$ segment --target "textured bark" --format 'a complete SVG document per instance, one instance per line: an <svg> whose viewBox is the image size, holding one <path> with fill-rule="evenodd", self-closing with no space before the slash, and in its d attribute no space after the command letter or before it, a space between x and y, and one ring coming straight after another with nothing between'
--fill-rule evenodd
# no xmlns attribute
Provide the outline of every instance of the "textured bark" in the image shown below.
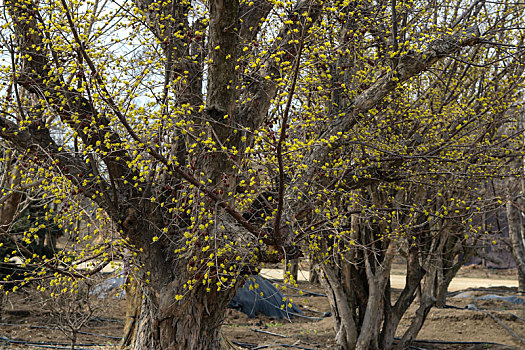
<svg viewBox="0 0 525 350"><path fill-rule="evenodd" d="M365 258L366 272L369 288L369 295L365 313L357 341L356 349L361 350L365 350L378 347L378 338L383 312L382 314L385 290L387 287L390 276L391 266L395 252L395 241L389 241L381 263L372 267L373 262L370 260L376 261L377 257L372 255Z"/></svg>
<svg viewBox="0 0 525 350"><path fill-rule="evenodd" d="M447 250L442 254L447 257L442 259L449 262L441 268L443 274L438 277L436 300L436 306L441 308L446 306L446 300L448 291L448 287L455 276L462 266L475 255L475 249L459 242L457 242L456 247ZM457 258L456 262L453 261Z"/></svg>
<svg viewBox="0 0 525 350"><path fill-rule="evenodd" d="M205 288L199 287L192 291L180 301L176 301L175 296L177 291L181 292L175 282L162 288L149 288L144 290L136 337L133 348L137 350L185 350L189 349L202 350L221 350L221 340L220 333L221 325L226 314L226 307L234 292L234 288L224 292L211 291L207 293Z"/></svg>
<svg viewBox="0 0 525 350"><path fill-rule="evenodd" d="M209 40L208 45L209 63L206 108L207 119L213 131L208 130L209 137L220 145L229 144L229 139L234 133L235 127L232 123L237 91L233 88L237 82L235 67L237 60L239 38L237 32L239 28L239 0L212 0L210 4ZM232 169L233 161L230 156L224 152L217 152L214 157L207 160L203 166L204 172L213 186L218 185L225 174L233 175ZM235 184L230 181L222 190L226 193L230 192L235 188ZM232 144L238 145L237 141Z"/></svg>
<svg viewBox="0 0 525 350"><path fill-rule="evenodd" d="M509 200L506 205L507 216L509 231L509 236L511 240L512 248L512 252L516 262L518 273L519 289L524 292L525 288L525 241L523 231L523 222L522 215L518 208Z"/></svg>
<svg viewBox="0 0 525 350"><path fill-rule="evenodd" d="M330 266L321 263L321 266L323 273L320 280L325 289L329 292L328 297L334 318L334 330L336 334L336 342L338 349L342 350L355 348L358 334L355 320L350 306L348 302L342 286L339 280L336 276L334 269Z"/></svg>
<svg viewBox="0 0 525 350"><path fill-rule="evenodd" d="M392 348L396 331L400 321L408 308L414 300L421 281L424 276L425 272L420 265L418 261L418 251L413 244L409 249L409 254L407 260L407 273L405 286L394 306L391 306L390 293L385 294L384 322L381 337L381 349L387 350ZM389 285L388 287L387 291L390 291Z"/></svg>
<svg viewBox="0 0 525 350"><path fill-rule="evenodd" d="M234 121L237 124L252 130L256 130L263 122L266 117L272 101L276 96L278 92L278 82L282 77L282 72L277 60L272 54L280 50L292 53L296 56L297 52L293 38L297 39L294 33L295 29L306 32L320 20L322 6L318 6L315 1L309 0L298 0L289 15L289 19L293 18L294 13L307 13L309 18L313 21L296 21L292 24L283 26L279 29L278 37L283 38L280 40L276 40L270 49L268 54L262 58L268 63L253 73L254 79L253 83L249 85L245 93L247 98L251 99L252 103L238 105L235 112ZM258 16L263 16L271 7L263 0L261 1L266 4L256 12ZM267 82L266 75L271 78ZM252 137L249 133L247 136ZM242 32L246 32L245 28Z"/></svg>
<svg viewBox="0 0 525 350"><path fill-rule="evenodd" d="M429 312L435 303L435 299L427 294L423 294L420 305L413 320L412 320L411 324L396 347L396 349L400 350L407 349L416 337L420 330Z"/></svg>
<svg viewBox="0 0 525 350"><path fill-rule="evenodd" d="M18 210L22 200L22 191L16 190L7 194L1 199L0 208L0 227L3 228L13 223L14 218L19 214ZM18 183L13 183L13 188L17 189L20 181L19 177L14 181ZM9 188L4 185L3 188ZM4 170L6 173L8 172Z"/></svg>
<svg viewBox="0 0 525 350"><path fill-rule="evenodd" d="M121 344L123 348L135 343L137 332L138 320L141 310L142 299L141 298L142 294L138 283L136 279L132 279L128 278L126 282L126 312L124 328L122 340Z"/></svg>
<svg viewBox="0 0 525 350"><path fill-rule="evenodd" d="M207 107L212 120L223 123L226 115L232 116L235 103L235 90L232 86L237 82L231 80L235 75L235 67L237 60L237 54L239 18L239 2L236 0L214 0L210 2L210 22L209 47L210 63L208 77L208 89ZM224 135L218 131L222 142Z"/></svg>

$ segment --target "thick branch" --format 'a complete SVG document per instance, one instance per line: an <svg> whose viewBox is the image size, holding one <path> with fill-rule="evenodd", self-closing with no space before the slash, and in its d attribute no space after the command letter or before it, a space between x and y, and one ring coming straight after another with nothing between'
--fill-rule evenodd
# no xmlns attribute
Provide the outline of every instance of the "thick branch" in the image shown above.
<svg viewBox="0 0 525 350"><path fill-rule="evenodd" d="M259 32L261 25L261 19L266 17L269 13L273 7L273 4L266 0L257 0L251 5L245 1L240 7L240 16L239 16L242 21L240 28L239 35L241 39L249 42L256 39L257 35Z"/></svg>
<svg viewBox="0 0 525 350"><path fill-rule="evenodd" d="M297 56L294 65L294 70L291 84L289 90L287 103L286 105L282 122L280 136L277 145L276 154L278 162L279 174L278 202L274 225L274 237L276 244L281 245L285 242L282 241L280 229L282 213L284 204L285 177L282 151L283 149L283 143L286 138L290 108L295 90L300 67L300 63L304 42L304 38L301 38L298 55Z"/></svg>
<svg viewBox="0 0 525 350"><path fill-rule="evenodd" d="M235 66L237 63L238 26L239 4L238 0L212 0L210 4L209 47L209 58L208 89L207 108L212 121L218 121L222 124L225 115L232 115L235 102ZM218 136L222 139L221 135Z"/></svg>
<svg viewBox="0 0 525 350"><path fill-rule="evenodd" d="M63 173L71 179L81 190L87 196L91 196L96 194L97 190L103 190L110 187L101 177L95 177L91 172L90 166L82 159L75 155L60 149L51 136L48 129L31 126L22 130L13 122L3 117L0 117L0 137L9 141L22 153L41 154L49 156L53 158L57 170ZM111 203L104 200L99 196L94 196L96 202L110 214L117 214Z"/></svg>
<svg viewBox="0 0 525 350"><path fill-rule="evenodd" d="M321 137L327 139L332 135L336 135L340 132L345 132L349 130L361 119L360 114L365 113L374 107L377 103L381 101L397 87L404 82L426 70L438 61L443 58L456 53L462 48L468 46L472 46L480 42L480 34L478 26L474 26L452 35L432 41L427 51L417 54L408 54L399 58L399 63L396 70L389 72L369 88L361 93L346 110L345 116L337 119L328 127L326 132Z"/></svg>
<svg viewBox="0 0 525 350"><path fill-rule="evenodd" d="M124 186L122 182L124 177L131 177L131 171L126 167L130 159L127 153L122 149L115 146L123 143L119 136L111 129L109 120L99 113L90 101L83 97L81 93L66 86L61 77L51 73L51 63L48 59L44 42L44 35L37 22L38 14L38 8L36 4L27 5L12 1L8 8L13 20L18 24L15 31L22 59L22 68L16 83L48 103L50 108L55 108L61 119L77 132L86 146L91 146L95 149L100 149L100 155L114 178L118 181L120 186L119 190L122 191ZM92 123L96 127L91 127ZM112 146L107 146L108 142Z"/></svg>
<svg viewBox="0 0 525 350"><path fill-rule="evenodd" d="M257 78L248 87L247 95L252 99L250 103L241 105L235 112L234 121L235 125L247 128L251 130L255 130L261 126L270 106L272 99L274 99L278 91L276 80L282 77L282 72L277 60L270 56L278 51L282 51L288 53L292 57L297 56L296 45L293 39L295 39L294 30L306 33L320 18L322 6L311 0L299 0L294 8L290 13L288 19L293 21L293 23L284 25L280 30L277 36L281 40L276 40L273 44L267 55L264 59L267 63L264 67L253 74ZM269 80L264 78L268 76Z"/></svg>
<svg viewBox="0 0 525 350"><path fill-rule="evenodd" d="M315 175L315 164L323 164L327 161L330 151L344 143L344 139L341 135L345 134L364 118L364 114L371 109L404 82L424 71L441 59L458 52L461 48L474 45L480 42L479 28L475 26L454 34L434 41L425 52L417 54L408 54L399 58L397 69L386 74L370 87L359 95L344 111L343 116L336 119L321 133L319 139L328 140L336 136L337 140L328 145L324 144L314 149L307 162L309 167L307 179ZM396 168L403 164L403 159L389 163L387 168L382 169L374 167L366 171L367 176L363 179L356 178L354 173L349 173L345 176L348 182L346 186L350 189L360 188L381 181L387 181L394 178Z"/></svg>

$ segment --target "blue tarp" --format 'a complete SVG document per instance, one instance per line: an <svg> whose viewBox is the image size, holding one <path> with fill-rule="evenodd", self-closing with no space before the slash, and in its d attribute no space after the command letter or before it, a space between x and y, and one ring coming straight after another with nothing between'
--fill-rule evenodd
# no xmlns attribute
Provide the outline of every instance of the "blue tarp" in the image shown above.
<svg viewBox="0 0 525 350"><path fill-rule="evenodd" d="M301 314L303 313L297 306L289 301L289 299L284 299L284 295L276 289L276 287L269 281L258 275L247 279L243 287L237 291L236 295L228 306L243 312L252 318L259 313L271 317L279 319L293 317L292 313Z"/></svg>
<svg viewBox="0 0 525 350"><path fill-rule="evenodd" d="M262 277L257 275L247 279L243 287L238 290L235 296L229 304L228 307L239 310L252 318L257 314L261 314L278 319L287 318L291 318L293 313L302 315L302 311L294 304L289 301L289 299L284 299L284 295L276 289L276 287L269 281ZM90 294L96 295L100 298L105 298L113 293L118 292L120 298L124 298L126 292L122 287L125 281L123 274L115 277L107 279L95 287Z"/></svg>

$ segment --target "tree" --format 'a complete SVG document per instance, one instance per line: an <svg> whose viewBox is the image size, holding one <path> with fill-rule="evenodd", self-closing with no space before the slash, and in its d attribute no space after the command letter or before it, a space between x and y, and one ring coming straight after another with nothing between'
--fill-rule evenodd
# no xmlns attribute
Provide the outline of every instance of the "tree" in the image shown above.
<svg viewBox="0 0 525 350"><path fill-rule="evenodd" d="M354 256L366 265L356 273L367 276L359 304L338 293L338 335L340 347L366 349L378 345L383 306L390 262L399 244L393 237L399 227L416 228L413 222L392 221L392 207L404 202L401 187L433 180L444 187L445 179L440 172L452 172L458 178L498 167L499 148L492 136L501 114L520 86L518 70L505 66L508 54L517 55L516 37L520 36L519 15L521 5L506 1L501 4L415 2L299 0L295 2L216 0L208 2L139 0L106 2L7 0L2 36L5 63L2 78L5 95L0 122L0 135L32 165L19 177L27 183L36 172L42 179L42 186L61 203L78 196L92 199L120 233L120 240L85 248L103 261L88 273L95 273L114 253L120 256L130 250L143 296L134 349L219 349L219 332L227 304L247 274L255 273L263 262L295 258L302 246L319 255L327 281L340 283L330 269L343 252ZM71 268L55 272L83 277L73 266L85 257L74 257L69 262ZM421 279L417 263L408 278ZM347 250L342 243L359 243L355 251ZM492 82L479 79L488 72L495 74ZM385 345L390 347L394 336L389 333ZM333 293L340 290L337 284L328 285ZM372 208L370 216L357 215ZM380 220L369 227L366 220ZM354 304L363 310L355 315ZM346 230L347 225L364 229ZM411 303L412 290L405 299Z"/></svg>
<svg viewBox="0 0 525 350"><path fill-rule="evenodd" d="M27 207L27 203L23 199L23 188L19 187L20 183L17 176L13 176L11 169L14 159L12 150L6 148L4 142L0 145L2 153L0 164L0 169L2 174L0 182L1 191L0 202L0 278L5 282L9 279L8 288L2 285L0 289L12 289L13 286L12 279L21 279L9 260L15 255L12 253L17 251L17 244L21 241L20 237L16 237L10 232L13 225L17 220L23 208ZM0 301L0 312L3 308L5 299L3 292Z"/></svg>
<svg viewBox="0 0 525 350"><path fill-rule="evenodd" d="M523 156L520 154L511 161L508 166L508 175L505 179L506 201L506 211L509 235L512 249L511 250L515 260L518 273L519 290L523 292L525 288L525 228L523 222L523 216L525 209L523 198L524 189L525 191ZM525 111L522 107L514 110L513 122L505 131L513 133L514 131L523 129L525 118ZM523 147L523 138L521 138L508 145L509 149L514 149L521 150Z"/></svg>
<svg viewBox="0 0 525 350"><path fill-rule="evenodd" d="M40 193L35 183L22 184L20 175L23 167L18 161L16 151L1 144L2 156L0 160L0 168L2 173L0 185L1 190L0 203L0 277L6 285L13 287L16 282L24 284L23 276L29 272L22 266L18 266L9 259L18 257L23 260L31 258L33 254L50 258L54 255L56 237L60 234L60 229L51 222L47 222L48 217L44 215L42 208L46 203L38 203ZM39 220L48 224L43 228L39 227Z"/></svg>
<svg viewBox="0 0 525 350"><path fill-rule="evenodd" d="M39 287L42 301L41 302L43 309L50 313L57 327L71 342L70 350L74 350L77 343L77 338L82 328L87 326L89 322L93 319L94 314L101 306L95 306L93 300L97 297L92 295L93 286L85 282L76 288L65 292L61 291L62 286L58 285L50 287L44 285Z"/></svg>
<svg viewBox="0 0 525 350"><path fill-rule="evenodd" d="M359 114L354 120L340 119L352 123L349 134L330 144L330 148L315 152L301 178L310 179L307 172L313 168L328 179L318 181L318 185L324 185L323 193L308 190L319 198L302 193L307 202L317 204L311 210L318 215L315 219L308 218L300 236L309 238L308 246L314 249L324 276L335 319L336 341L342 349L392 348L398 323L421 286L420 306L411 325L399 343L400 348L407 347L420 329L430 309L436 303L443 305L448 284L457 270L476 250L476 242L485 239L482 228L473 220L501 204L502 199L484 194L485 183L490 179L506 176L506 163L521 154L520 146L509 149L507 141L519 138L523 130L517 127L509 133L500 133L502 127L510 122L509 110L516 104L523 81L523 34L503 34L498 26L518 22L519 4L497 7L479 2L463 7L459 2L451 17L449 8L433 9L432 15L419 8L398 7L392 2L395 7L369 6L366 18L395 18L399 12L413 24L420 18L433 18L425 23L418 22L418 29L454 26L466 19L475 28L476 23L483 27L483 33L471 33L481 41L474 40L468 47L419 71L417 79L408 79L365 113ZM334 67L324 66L324 74L336 72L338 67L352 67L354 71L336 75L326 82L322 90L327 105L337 111L344 105L346 96L337 93L337 86L348 86L348 76L354 78L364 69L374 83L360 87L369 93L370 85L379 88L382 71L375 74L363 62L347 64L340 57ZM399 253L407 257L407 278L406 285L399 298L391 304L389 281L391 261ZM460 46L450 36L433 42L424 57L449 44L457 50ZM391 65L399 72L406 72L413 61L410 53L397 61L393 52ZM355 51L361 42L357 40L350 45ZM385 26L395 31L398 23ZM328 97L325 92L331 87L334 91ZM370 42L364 41L362 45L369 49ZM375 94L366 95L368 103ZM506 45L513 48L510 52L502 47ZM377 66L381 59L372 62Z"/></svg>

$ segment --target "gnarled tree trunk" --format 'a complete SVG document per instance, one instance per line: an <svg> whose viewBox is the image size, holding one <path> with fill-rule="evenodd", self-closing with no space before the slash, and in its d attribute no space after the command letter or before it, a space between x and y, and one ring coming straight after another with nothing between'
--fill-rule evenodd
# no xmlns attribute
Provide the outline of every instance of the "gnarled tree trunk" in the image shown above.
<svg viewBox="0 0 525 350"><path fill-rule="evenodd" d="M172 350L183 350L187 349L204 350L210 350L221 349L221 339L220 335L221 325L224 319L229 301L233 296L234 290L223 292L206 292L206 288L200 287L193 290L180 301L176 300L176 289L168 285L159 290L147 288L144 291L140 314L137 323L137 335L133 346L134 350L149 350L153 349Z"/></svg>
<svg viewBox="0 0 525 350"><path fill-rule="evenodd" d="M323 274L319 276L321 283L328 292L328 297L334 319L334 330L336 334L336 342L338 349L354 349L357 341L358 334L353 305L349 302L348 297L344 291L343 286L336 274L336 271L329 265L325 264L321 264Z"/></svg>
<svg viewBox="0 0 525 350"><path fill-rule="evenodd" d="M506 211L508 223L508 227L512 250L513 255L517 266L519 286L519 290L525 292L525 223L523 217L525 210L525 202L523 199L523 195L519 195L520 192L524 194L525 186L524 156L517 156L509 165L509 175L505 180L507 195ZM521 131L525 126L525 109L521 108L517 113L516 125Z"/></svg>
<svg viewBox="0 0 525 350"><path fill-rule="evenodd" d="M506 206L509 234L512 246L512 251L517 267L518 273L519 291L525 291L525 238L523 233L524 225L521 212L520 211L512 200L508 200Z"/></svg>

